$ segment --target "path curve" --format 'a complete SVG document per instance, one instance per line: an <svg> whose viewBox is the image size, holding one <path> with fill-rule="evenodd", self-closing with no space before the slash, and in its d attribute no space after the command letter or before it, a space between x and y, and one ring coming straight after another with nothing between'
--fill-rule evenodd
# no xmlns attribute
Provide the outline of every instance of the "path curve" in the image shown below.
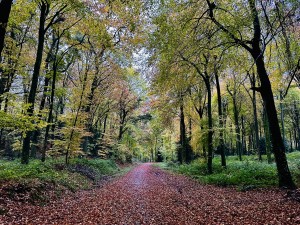
<svg viewBox="0 0 300 225"><path fill-rule="evenodd" d="M244 192L238 192L233 188L224 188L207 185L202 185L186 177L165 172L149 163L145 163L138 166L125 175L101 187L91 191L82 191L49 204L45 206L21 205L15 209L11 209L6 216L0 216L0 224L137 224L201 224L244 224L300 224L300 204L284 197L284 192L276 189Z"/></svg>

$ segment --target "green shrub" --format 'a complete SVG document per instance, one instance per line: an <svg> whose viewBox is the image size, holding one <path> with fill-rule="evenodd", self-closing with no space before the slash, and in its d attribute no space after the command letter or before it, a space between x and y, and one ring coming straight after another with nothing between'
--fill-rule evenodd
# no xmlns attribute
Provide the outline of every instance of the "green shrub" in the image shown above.
<svg viewBox="0 0 300 225"><path fill-rule="evenodd" d="M85 165L92 168L102 175L110 175L115 173L118 169L118 168L114 161L110 160L96 159L88 159L82 158L84 159L76 159L71 163L74 164Z"/></svg>
<svg viewBox="0 0 300 225"><path fill-rule="evenodd" d="M203 183L208 184L212 184L220 186L227 186L231 185L238 186L240 190L249 190L258 187L277 186L278 182L277 172L275 163L268 164L265 158L263 162L258 161L257 156L243 156L243 161L238 161L236 156L227 157L227 170L221 167L220 157L214 158L213 163L213 174L207 174L207 165L204 159L199 159L195 160L190 164L185 164L177 166L170 164L166 164L168 168L176 172L187 175L196 179ZM288 154L289 165L296 183L300 184L300 152L295 152Z"/></svg>
<svg viewBox="0 0 300 225"><path fill-rule="evenodd" d="M32 180L37 179L44 182L52 183L65 186L69 189L74 190L81 188L87 188L92 181L97 181L104 175L111 175L117 172L118 168L116 164L111 160L93 159L75 159L71 161L69 166L65 166L63 159L50 159L44 163L39 160L33 160L27 165L22 165L19 160L12 161L8 161L0 160L0 182L9 181L21 182L25 180Z"/></svg>

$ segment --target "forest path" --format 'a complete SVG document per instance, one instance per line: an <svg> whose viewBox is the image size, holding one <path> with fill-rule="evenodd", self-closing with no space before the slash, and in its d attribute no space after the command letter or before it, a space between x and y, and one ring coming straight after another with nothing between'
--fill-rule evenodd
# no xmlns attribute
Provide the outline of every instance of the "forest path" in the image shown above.
<svg viewBox="0 0 300 225"><path fill-rule="evenodd" d="M207 185L202 185L186 177L165 172L149 163L145 163L138 166L122 177L116 179L100 188L88 191L80 191L73 195L62 198L58 201L52 202L46 206L20 205L11 210L6 216L0 216L0 224L252 224L300 224L300 204L284 197L284 192L277 189L269 190L260 190L244 192L239 192L232 188L224 188Z"/></svg>

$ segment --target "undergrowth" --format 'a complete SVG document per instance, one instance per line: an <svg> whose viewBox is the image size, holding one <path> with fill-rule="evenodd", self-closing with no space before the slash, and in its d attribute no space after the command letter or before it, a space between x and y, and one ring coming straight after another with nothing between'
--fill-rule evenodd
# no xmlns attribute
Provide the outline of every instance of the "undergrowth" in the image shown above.
<svg viewBox="0 0 300 225"><path fill-rule="evenodd" d="M189 164L180 165L172 162L160 164L158 165L165 169L169 169L175 172L186 175L196 179L205 184L212 184L220 186L237 186L241 190L246 190L258 187L263 187L278 186L278 181L276 167L275 163L268 164L265 158L261 163L256 156L244 156L242 161L238 161L237 157L231 156L227 158L227 169L221 167L220 157L215 157L213 161L213 174L207 174L207 163L202 159L198 159ZM300 185L300 152L295 152L287 154L290 169L294 179L298 186Z"/></svg>
<svg viewBox="0 0 300 225"><path fill-rule="evenodd" d="M27 181L34 180L61 185L71 190L83 189L88 188L94 183L100 180L103 176L112 175L118 172L118 168L116 164L110 160L96 159L73 159L68 166L64 164L63 159L50 159L43 163L39 160L33 160L27 165L22 165L19 160L12 161L8 161L0 160L0 183L8 182L12 182L19 183L25 180Z"/></svg>

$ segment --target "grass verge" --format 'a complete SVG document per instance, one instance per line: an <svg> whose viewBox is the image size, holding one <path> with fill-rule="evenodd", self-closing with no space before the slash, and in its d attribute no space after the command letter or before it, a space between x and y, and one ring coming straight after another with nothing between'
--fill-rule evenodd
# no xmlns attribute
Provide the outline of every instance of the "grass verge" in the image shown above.
<svg viewBox="0 0 300 225"><path fill-rule="evenodd" d="M190 164L179 165L175 163L164 163L158 164L161 168L166 169L189 176L196 179L205 184L211 184L219 186L237 186L238 189L242 191L260 187L269 187L278 185L278 181L276 167L275 163L268 164L265 159L263 162L259 162L255 156L244 156L242 161L238 161L237 157L231 156L227 158L227 169L222 168L219 156L213 159L213 174L208 174L206 163L203 159L199 159L195 160ZM298 186L300 186L300 152L295 152L287 154L290 169L294 179Z"/></svg>
<svg viewBox="0 0 300 225"><path fill-rule="evenodd" d="M46 198L52 190L52 196L58 195L62 192L67 191L73 191L92 188L94 185L98 185L103 180L107 180L107 178L121 173L127 169L120 169L113 160L93 159L75 159L71 160L69 165L65 165L63 159L50 159L43 163L38 160L33 160L27 165L22 165L19 160L9 161L0 160L0 195L6 196L2 198L3 202L7 198L18 201L39 202L43 202L47 200ZM0 199L0 205L1 203L1 197Z"/></svg>

